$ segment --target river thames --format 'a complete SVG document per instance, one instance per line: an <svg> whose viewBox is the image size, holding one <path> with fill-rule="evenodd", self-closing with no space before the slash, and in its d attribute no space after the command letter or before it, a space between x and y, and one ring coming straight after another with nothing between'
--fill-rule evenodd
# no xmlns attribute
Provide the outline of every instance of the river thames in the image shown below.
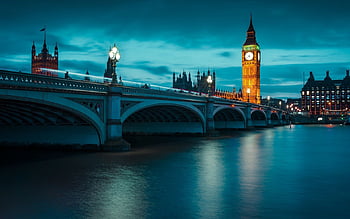
<svg viewBox="0 0 350 219"><path fill-rule="evenodd" d="M0 200L0 218L350 218L350 126L332 125L293 125L274 128L248 131L237 131L217 137L162 137L136 144L132 151L120 153L92 152L63 152L27 150L21 154L5 152L6 162L1 163Z"/></svg>

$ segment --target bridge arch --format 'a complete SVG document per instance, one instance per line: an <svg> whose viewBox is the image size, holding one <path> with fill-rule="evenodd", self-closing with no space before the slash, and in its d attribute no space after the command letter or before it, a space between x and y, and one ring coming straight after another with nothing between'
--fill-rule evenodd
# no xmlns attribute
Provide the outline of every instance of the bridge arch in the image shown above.
<svg viewBox="0 0 350 219"><path fill-rule="evenodd" d="M206 124L204 115L198 108L190 104L173 103L158 101L154 101L150 102L145 102L139 103L129 109L122 114L121 119L123 126L123 133L140 134L163 134L186 133L198 133L202 134L205 133Z"/></svg>
<svg viewBox="0 0 350 219"><path fill-rule="evenodd" d="M214 125L215 129L232 129L236 128L237 129L241 129L246 128L246 118L243 111L241 109L237 107L221 106L214 110Z"/></svg>
<svg viewBox="0 0 350 219"><path fill-rule="evenodd" d="M275 126L281 125L279 115L277 112L272 112L271 115L271 124Z"/></svg>
<svg viewBox="0 0 350 219"><path fill-rule="evenodd" d="M272 114L271 112L271 120L279 120L279 117L277 113L273 112Z"/></svg>
<svg viewBox="0 0 350 219"><path fill-rule="evenodd" d="M86 107L72 100L61 97L57 94L34 92L28 97L26 92L15 92L15 94L4 95L0 95L0 104L3 111L0 114L0 121L1 139L7 139L4 141L20 143L64 144L95 144L99 145L103 144L106 139L103 122L99 116Z"/></svg>
<svg viewBox="0 0 350 219"><path fill-rule="evenodd" d="M266 127L267 125L267 117L264 111L257 109L253 110L252 109L251 115L252 125L256 127Z"/></svg>

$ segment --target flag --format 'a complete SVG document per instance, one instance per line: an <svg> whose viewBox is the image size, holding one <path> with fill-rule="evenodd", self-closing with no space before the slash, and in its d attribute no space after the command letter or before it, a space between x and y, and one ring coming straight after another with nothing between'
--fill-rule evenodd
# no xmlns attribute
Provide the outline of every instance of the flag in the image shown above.
<svg viewBox="0 0 350 219"><path fill-rule="evenodd" d="M39 31L46 31L46 26L45 28L43 28Z"/></svg>

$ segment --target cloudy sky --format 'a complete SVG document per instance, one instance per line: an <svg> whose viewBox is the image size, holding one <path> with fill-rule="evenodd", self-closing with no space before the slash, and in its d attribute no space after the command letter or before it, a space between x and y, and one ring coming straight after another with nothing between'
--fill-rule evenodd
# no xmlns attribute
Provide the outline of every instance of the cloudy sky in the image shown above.
<svg viewBox="0 0 350 219"><path fill-rule="evenodd" d="M93 75L102 76L105 69L109 48L116 42L122 56L117 68L118 74L125 80L162 85L171 87L173 71L179 73L184 70L193 74L199 70L216 69L218 88L229 90L241 88L241 48L246 36L246 31L249 25L249 17L252 12L257 40L261 47L262 54L261 79L261 93L263 97L269 95L273 97L298 97L304 78L307 79L310 71L314 72L316 79L324 79L326 70L330 70L332 79L342 79L345 75L345 70L350 68L350 25L349 2L345 0L284 0L248 0L242 1L230 0L122 0L99 0L61 0L29 1L11 0L0 6L0 22L2 29L0 33L0 69L30 72L31 47L34 40L38 52L42 47L43 33L38 31L46 25L47 31L47 43L51 54L57 41L59 49L59 70L82 73L87 70Z"/></svg>

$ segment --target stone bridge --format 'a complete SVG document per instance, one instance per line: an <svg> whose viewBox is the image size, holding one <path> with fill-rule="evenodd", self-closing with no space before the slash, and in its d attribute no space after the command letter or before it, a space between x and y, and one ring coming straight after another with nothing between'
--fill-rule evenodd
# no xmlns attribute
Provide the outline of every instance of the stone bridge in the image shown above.
<svg viewBox="0 0 350 219"><path fill-rule="evenodd" d="M270 127L287 124L289 119L287 113L281 110L234 100L229 100L211 96L176 91L172 89L166 90L161 90L131 87L106 83L98 83L87 81L67 79L0 70L0 142L4 142L24 144L40 143L45 144L82 144L105 145L122 138L123 134L174 134L178 133L209 134L218 129L248 129L254 127Z"/></svg>

